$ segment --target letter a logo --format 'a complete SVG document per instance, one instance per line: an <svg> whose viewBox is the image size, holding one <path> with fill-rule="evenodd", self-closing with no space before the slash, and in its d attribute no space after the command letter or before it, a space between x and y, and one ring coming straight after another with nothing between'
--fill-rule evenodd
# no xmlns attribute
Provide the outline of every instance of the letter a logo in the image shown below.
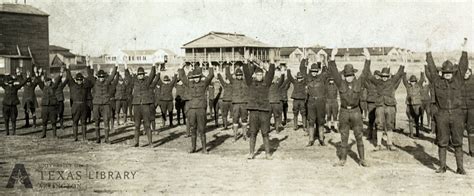
<svg viewBox="0 0 474 196"><path fill-rule="evenodd" d="M15 164L14 168L13 169L8 182L6 186L6 188L13 188L15 184L17 182L24 185L26 189L27 188L32 188L32 184L30 180L29 176L23 164Z"/></svg>

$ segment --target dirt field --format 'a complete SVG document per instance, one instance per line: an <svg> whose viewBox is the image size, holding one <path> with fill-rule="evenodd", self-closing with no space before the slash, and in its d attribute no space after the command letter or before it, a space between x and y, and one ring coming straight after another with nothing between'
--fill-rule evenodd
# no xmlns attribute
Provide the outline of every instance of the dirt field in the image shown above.
<svg viewBox="0 0 474 196"><path fill-rule="evenodd" d="M180 126L169 129L160 129L159 135L153 135L153 148L148 148L146 136L140 136L141 147L132 148L133 130L132 126L120 126L111 137L112 144L94 144L93 124L88 127L88 141L73 142L71 121L67 121L65 131L58 130L60 139L53 139L51 130L46 139L40 139L41 128L18 129L17 136L5 136L4 124L0 124L0 195L41 195L45 194L72 195L110 194L115 195L169 195L182 194L202 195L206 194L221 195L227 194L238 195L378 195L386 194L395 195L470 195L474 189L474 159L466 155L464 163L468 176L454 175L456 168L453 151L448 152L448 165L451 170L441 176L433 171L438 168L437 147L432 143L434 135L426 133L419 139L410 139L407 135L406 120L404 102L405 90L402 86L397 93L398 104L397 127L405 130L394 133L394 143L398 151L372 152L374 145L368 141L364 140L369 168L364 168L357 165L357 151L354 138L350 137L351 149L346 166L342 168L336 168L332 166L337 160L337 154L341 136L336 133L327 133L328 146L304 147L307 139L302 130L294 131L290 122L280 134L272 132L270 137L273 154L273 160L265 160L262 152L253 160L247 160L248 142L241 140L233 142L232 131L214 127L214 122L209 122L207 135L209 155L185 153L189 146L189 138L185 138L185 127ZM24 164L33 185L33 189L27 189L17 182L14 188L5 188L15 164ZM257 139L257 148L263 149L260 135ZM467 153L467 138L463 149ZM25 121L20 121L19 126L23 125ZM100 176L105 171L104 178Z"/></svg>

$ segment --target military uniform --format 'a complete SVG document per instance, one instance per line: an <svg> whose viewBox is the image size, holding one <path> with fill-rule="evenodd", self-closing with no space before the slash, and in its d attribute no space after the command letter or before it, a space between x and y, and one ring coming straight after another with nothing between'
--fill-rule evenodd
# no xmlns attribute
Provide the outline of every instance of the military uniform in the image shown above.
<svg viewBox="0 0 474 196"><path fill-rule="evenodd" d="M326 108L327 116L327 120L329 123L328 127L332 128L333 126L337 131L337 123L339 110L338 95L339 93L338 88L334 82L334 78L329 78L329 81L327 85L327 99Z"/></svg>
<svg viewBox="0 0 474 196"><path fill-rule="evenodd" d="M370 60L366 60L362 74L358 79L354 78L353 82L350 82L343 80L337 68L335 61L332 59L329 63L329 71L333 78L339 92L340 92L341 106L340 120L341 146L341 160L337 166L344 166L347 156L349 134L349 130L353 130L357 145L360 163L363 166L367 166L365 159L364 145L362 140L363 132L363 123L361 111L359 105L362 91L365 80L370 64ZM346 64L342 73L345 77L351 76L355 77L356 69L355 70L351 64Z"/></svg>
<svg viewBox="0 0 474 196"><path fill-rule="evenodd" d="M151 71L148 77L143 76L143 79L138 79L137 76L132 77L128 69L125 70L125 75L127 79L133 84L133 100L132 100L135 125L135 142L134 146L138 148L139 144L140 128L143 120L143 125L148 139L149 147L152 147L152 134L150 128L150 124L151 118L154 118L154 116L150 116L151 112L150 111L151 105L154 104L154 100L153 96L150 96L150 87L155 77L156 71L156 67L152 65ZM143 67L139 67L137 75L141 74L145 74Z"/></svg>
<svg viewBox="0 0 474 196"><path fill-rule="evenodd" d="M233 87L232 89L232 84L226 82L223 78L221 74L219 72L218 76L218 80L219 80L224 91L223 96L220 102L219 103L219 107L221 110L222 120L223 118L224 129L227 129L228 123L228 116L232 108L232 98L233 92L232 94Z"/></svg>
<svg viewBox="0 0 474 196"><path fill-rule="evenodd" d="M212 81L207 90L208 104L209 109L211 118L214 118L215 113L215 109L216 109L214 104L215 94L215 89L216 91L214 84L213 85Z"/></svg>
<svg viewBox="0 0 474 196"><path fill-rule="evenodd" d="M171 81L168 76L164 76L164 82L162 82L160 78L158 84L161 88L160 95L159 100L160 98L160 107L162 112L163 124L164 126L166 123L166 117L168 114L169 122L169 127L173 126L173 96L172 92L174 87L175 87L177 80L177 76L175 75L172 79Z"/></svg>
<svg viewBox="0 0 474 196"><path fill-rule="evenodd" d="M41 104L42 108L41 112L43 129L42 134L42 138L45 138L46 136L47 125L50 120L52 126L53 132L53 137L57 137L56 129L57 118L58 101L56 95L56 91L58 90L59 86L61 83L61 77L58 77L54 82L48 86L44 84L48 81L52 82L50 78L45 78L44 82L39 82L39 86L43 92Z"/></svg>
<svg viewBox="0 0 474 196"><path fill-rule="evenodd" d="M110 127L109 122L111 117L110 108L109 102L111 98L109 89L113 87L111 84L117 72L117 67L114 66L111 75L107 76L103 70L99 70L98 77L103 77L105 78L103 82L100 81L93 76L93 74L89 74L88 78L92 83L93 89L92 87L93 101L93 117L95 122L96 138L96 142L100 144L100 121L102 116L105 128L105 143L108 143Z"/></svg>
<svg viewBox="0 0 474 196"><path fill-rule="evenodd" d="M126 80L128 84L126 92L127 94L127 109L126 118L127 120L129 116L130 117L130 121L133 121L133 103L132 105L133 97L133 85L131 81L130 80Z"/></svg>
<svg viewBox="0 0 474 196"><path fill-rule="evenodd" d="M115 107L116 115L119 126L120 124L120 117L122 113L124 118L122 123L125 123L127 118L128 102L127 104L128 89L129 83L122 78L121 79L120 77L118 82L115 86L115 95L114 93Z"/></svg>
<svg viewBox="0 0 474 196"><path fill-rule="evenodd" d="M230 66L225 67L226 77L230 82L232 86L232 115L233 127L234 135L237 135L238 131L239 119L242 123L242 134L245 140L247 136L247 127L248 113L247 106L248 88L243 78L241 79L237 79L237 76L243 76L243 72L239 68L235 70L235 74L236 78L233 78L230 72Z"/></svg>
<svg viewBox="0 0 474 196"><path fill-rule="evenodd" d="M363 118L364 119L366 119L368 116L368 106L367 101L368 91L365 87L365 83L362 88L362 90L360 100L360 107L362 112Z"/></svg>
<svg viewBox="0 0 474 196"><path fill-rule="evenodd" d="M377 91L376 85L366 79L365 83L364 81L365 89L367 89L367 105L368 125L368 134L367 139L370 140L377 137L376 136L375 122L376 118L376 109ZM377 76L381 73L377 69L373 74Z"/></svg>
<svg viewBox="0 0 474 196"><path fill-rule="evenodd" d="M293 119L295 128L293 129L297 130L298 128L298 114L301 114L303 123L304 130L306 128L305 123L306 125L306 100L307 96L306 89L306 81L301 72L297 72L297 80L295 80L291 74L291 72L288 68L287 73L287 75L290 82L292 83L293 87L293 91L291 95L291 97L293 100L293 111L294 117ZM304 62L303 60L302 63Z"/></svg>
<svg viewBox="0 0 474 196"><path fill-rule="evenodd" d="M397 88L404 73L404 66L400 66L400 67L396 75L393 76L386 81L380 80L382 79L377 79L373 76L369 76L370 82L374 84L376 88L377 92L376 105L376 115L377 137L377 150L381 150L382 134L385 132L387 135L387 148L390 150L395 150L392 145L392 140L393 130L395 126L396 114L396 105L395 92ZM382 77L386 77L390 76L390 72L389 68L383 68L381 74Z"/></svg>
<svg viewBox="0 0 474 196"><path fill-rule="evenodd" d="M248 64L244 64L243 67L245 78L246 85L248 86L250 92L248 96L248 108L250 115L249 127L250 133L250 147L248 159L254 159L254 152L256 141L258 131L261 131L264 146L267 158L270 156L269 131L270 133L270 120L272 107L270 103L270 87L272 83L275 72L275 65L271 64L268 71L262 81L259 81L252 79L252 75ZM255 73L263 71L257 67Z"/></svg>
<svg viewBox="0 0 474 196"><path fill-rule="evenodd" d="M73 123L72 122L74 136L76 142L78 139L78 130L79 120L81 123L81 129L84 142L86 140L87 124L86 119L87 121L87 91L91 88L92 84L90 81L85 79L81 73L76 74L75 79L73 79L70 70L66 70L67 77L67 83L69 87L70 91L70 98L72 102L71 110ZM82 83L75 82L81 80L82 80Z"/></svg>
<svg viewBox="0 0 474 196"><path fill-rule="evenodd" d="M314 76L310 73L308 73L306 66L307 59L303 59L300 65L300 71L307 82L307 92L308 96L307 109L308 115L307 115L309 127L309 137L308 146L312 146L314 142L315 128L317 128L319 137L319 141L321 145L325 146L324 137L324 128L326 112L326 106L327 86L328 76L324 69L321 69L321 64L312 64L310 68L310 72L315 72L319 69L321 73L318 75Z"/></svg>
<svg viewBox="0 0 474 196"><path fill-rule="evenodd" d="M416 132L416 137L419 137L419 131L420 127L419 122L420 115L422 115L422 111L421 108L422 104L422 100L421 91L423 87L424 78L424 74L422 72L421 75L419 82L416 77L417 76L412 75L409 80L415 83L414 85L410 84L406 77L405 73L403 77L403 82L405 87L407 91L406 105L407 105L406 109L406 113L409 120L409 125L410 137L413 137L413 126L415 126Z"/></svg>
<svg viewBox="0 0 474 196"><path fill-rule="evenodd" d="M270 104L270 119L273 115L275 129L277 133L280 131L281 126L280 126L282 121L281 116L283 109L281 101L281 89L285 87L283 86L284 80L284 75L282 75L275 82L275 80L270 84L269 88L269 93L268 97ZM255 92L251 91L249 91L253 93Z"/></svg>
<svg viewBox="0 0 474 196"><path fill-rule="evenodd" d="M462 95L462 90L464 81L462 78L466 72L469 63L468 62L467 52L463 51L457 70L454 65L449 61L445 61L442 66L442 70L443 74L448 73L452 73L453 77L449 80L437 75L437 69L430 51L426 55L426 59L433 84L436 98L436 104L439 109L437 113L437 129L439 136L438 147L439 145L439 151L440 167L437 171L437 173L442 173L446 172L446 149L451 139L455 151L455 155L457 164L457 174L465 174L465 171L463 167L463 154L462 145L464 125L463 118L464 120L463 113L461 109L463 104Z"/></svg>
<svg viewBox="0 0 474 196"><path fill-rule="evenodd" d="M151 131L154 132L156 131L156 113L157 103L160 103L155 101L160 98L155 96L159 93L154 92L157 88L158 90L157 85L160 80L161 82L160 73L156 73L155 77L152 83L150 84L148 93L150 97L156 97L153 104L149 104L150 106L150 123ZM158 134L158 132L155 133Z"/></svg>
<svg viewBox="0 0 474 196"><path fill-rule="evenodd" d="M2 110L5 124L6 131L6 135L10 134L9 124L11 121L12 125L12 135L16 135L16 120L18 115L18 111L17 107L20 103L18 96L18 91L25 85L27 81L30 81L28 79L24 80L20 83L14 81L14 79L10 76L5 76L4 81L0 82L0 87L4 88L5 95L3 98L3 106Z"/></svg>
<svg viewBox="0 0 474 196"><path fill-rule="evenodd" d="M64 89L67 84L67 81L60 81L60 82L58 85L58 86L55 91L55 95L57 99L58 102L57 107L57 116L60 126L61 129L64 130L64 99L65 101L64 94ZM59 79L60 80L63 78L61 77L66 77L61 75Z"/></svg>
<svg viewBox="0 0 474 196"><path fill-rule="evenodd" d="M183 83L187 88L188 92L187 97L190 100L186 103L188 122L190 127L191 137L191 146L190 153L194 153L196 150L196 146L197 134L199 133L201 138L202 150L203 153L207 153L206 142L206 136L205 132L206 126L206 105L207 107L206 98L206 90L210 84L214 76L213 69L210 69L207 77L203 80L199 79L198 82L188 80L188 78L186 77L183 69L179 69L179 76ZM202 78L202 70L199 66L193 70L191 78Z"/></svg>
<svg viewBox="0 0 474 196"><path fill-rule="evenodd" d="M111 85L109 89L109 94L110 98L109 102L110 112L110 120L111 130L114 131L115 131L114 127L115 121L116 115L115 117L116 111L116 98L115 100L116 87L118 83L119 79L119 74L115 74L117 75L113 77L115 78L112 80Z"/></svg>
<svg viewBox="0 0 474 196"><path fill-rule="evenodd" d="M93 119L92 115L93 107L93 97L92 93L93 85L91 85L86 91L86 99L87 97L86 104L86 118L89 124ZM90 66L86 67L87 74L87 78L89 78L89 79L94 77L93 72L93 70Z"/></svg>
<svg viewBox="0 0 474 196"><path fill-rule="evenodd" d="M474 155L474 76L472 76L472 70L470 70L471 74L469 78L464 80L464 84L463 95L464 100L466 128L468 135L468 140L469 154L472 158Z"/></svg>
<svg viewBox="0 0 474 196"><path fill-rule="evenodd" d="M29 111L32 114L33 126L36 127L36 115L35 113L38 106L35 90L41 80L37 77L32 77L31 81L26 83L23 87L23 94L22 105L24 110L25 116L25 123L26 121L25 127L29 127L30 126L29 121Z"/></svg>
<svg viewBox="0 0 474 196"><path fill-rule="evenodd" d="M280 87L281 96L282 110L283 116L282 125L285 126L288 120L287 116L288 110L288 91L290 87L291 83L289 80L290 79L285 79L284 83L283 84L281 89Z"/></svg>
<svg viewBox="0 0 474 196"><path fill-rule="evenodd" d="M428 127L431 127L432 115L431 108L432 102L430 90L431 89L430 85L423 85L421 88L421 96L422 102L421 109L422 113L420 115L420 122L422 127L423 125L423 121L424 113L426 113Z"/></svg>
<svg viewBox="0 0 474 196"><path fill-rule="evenodd" d="M185 103L185 96L184 98L185 92L185 87L183 83L182 85L182 82L177 81L179 82L175 85L176 90L175 105L176 110L177 114L177 118L178 124L179 126L181 123L181 115L183 118L183 123L186 124L186 116L184 111Z"/></svg>

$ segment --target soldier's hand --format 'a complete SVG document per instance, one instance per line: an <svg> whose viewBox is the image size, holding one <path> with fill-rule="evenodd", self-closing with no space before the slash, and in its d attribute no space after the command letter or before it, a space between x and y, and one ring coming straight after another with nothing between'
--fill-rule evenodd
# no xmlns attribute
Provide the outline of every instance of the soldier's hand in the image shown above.
<svg viewBox="0 0 474 196"><path fill-rule="evenodd" d="M463 51L467 51L467 45L468 41L467 37L465 37L462 44L461 45Z"/></svg>
<svg viewBox="0 0 474 196"><path fill-rule="evenodd" d="M370 60L370 53L368 49L366 48L364 48L363 51L363 53L362 53L366 59L366 60Z"/></svg>
<svg viewBox="0 0 474 196"><path fill-rule="evenodd" d="M335 60L335 56L336 56L338 52L338 48L333 48L331 52L331 58L330 56L331 60Z"/></svg>

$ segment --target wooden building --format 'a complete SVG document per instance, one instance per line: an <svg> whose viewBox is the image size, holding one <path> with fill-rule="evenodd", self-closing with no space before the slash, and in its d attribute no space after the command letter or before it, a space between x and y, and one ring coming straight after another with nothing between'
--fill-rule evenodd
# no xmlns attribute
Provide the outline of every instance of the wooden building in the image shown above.
<svg viewBox="0 0 474 196"><path fill-rule="evenodd" d="M257 40L244 35L244 34L216 32L211 32L191 41L183 45L182 47L185 51L185 55L184 62L198 62L201 60L206 61L209 59L213 62L222 62L227 59L235 62L244 60L244 52L248 51L252 54L254 54L257 59L264 61L269 60L269 55L272 51L275 55L275 60L278 60L280 55L278 47L273 47Z"/></svg>
<svg viewBox="0 0 474 196"><path fill-rule="evenodd" d="M55 72L59 71L61 67L66 67L64 66L69 65L71 67L81 66L82 67L86 65L86 57L81 55L78 55L73 53L68 49L63 47L52 45L49 46L50 64L50 68L51 72Z"/></svg>
<svg viewBox="0 0 474 196"><path fill-rule="evenodd" d="M49 71L49 39L48 14L36 8L29 5L17 4L0 4L0 73L12 73L18 66L23 70L21 71L31 70L33 63Z"/></svg>
<svg viewBox="0 0 474 196"><path fill-rule="evenodd" d="M303 50L302 49L297 47L298 46L293 46L291 47L281 47L280 50L280 64L287 65L299 65L299 64L301 60L304 56Z"/></svg>

